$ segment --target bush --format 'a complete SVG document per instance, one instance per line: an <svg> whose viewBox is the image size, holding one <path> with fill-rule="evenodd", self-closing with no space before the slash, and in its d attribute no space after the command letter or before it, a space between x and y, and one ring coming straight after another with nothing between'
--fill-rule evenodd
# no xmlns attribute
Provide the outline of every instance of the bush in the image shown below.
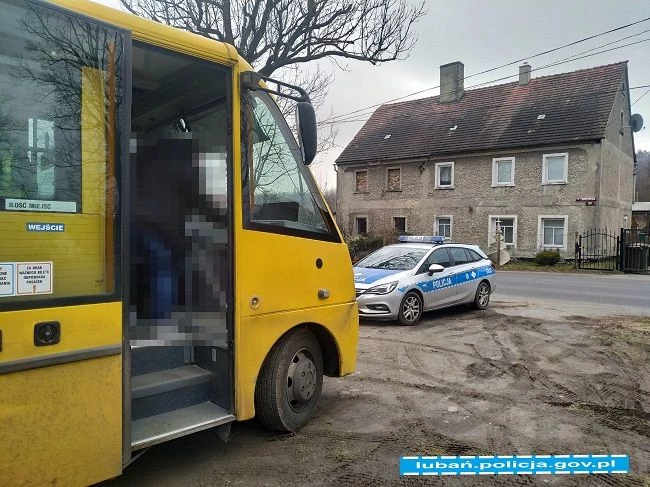
<svg viewBox="0 0 650 487"><path fill-rule="evenodd" d="M353 262L357 261L361 258L378 249L383 246L383 241L382 237L367 235L356 235L348 238L346 242L348 246L350 255Z"/></svg>
<svg viewBox="0 0 650 487"><path fill-rule="evenodd" d="M562 259L558 250L545 250L536 254L534 261L537 265L546 266L554 266Z"/></svg>

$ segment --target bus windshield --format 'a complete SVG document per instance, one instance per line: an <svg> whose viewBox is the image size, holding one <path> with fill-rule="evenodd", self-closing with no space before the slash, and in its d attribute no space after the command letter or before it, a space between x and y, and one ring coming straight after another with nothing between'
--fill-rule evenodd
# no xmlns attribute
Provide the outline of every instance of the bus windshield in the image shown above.
<svg viewBox="0 0 650 487"><path fill-rule="evenodd" d="M242 132L247 139L244 143L245 156L243 162L246 166L243 171L247 178L244 188L244 200L250 205L245 209L247 223L253 228L281 233L299 234L313 238L329 240L339 239L334 224L309 171L302 162L298 145L283 118L279 109L270 96L262 92L252 91L244 99L244 118L245 128Z"/></svg>

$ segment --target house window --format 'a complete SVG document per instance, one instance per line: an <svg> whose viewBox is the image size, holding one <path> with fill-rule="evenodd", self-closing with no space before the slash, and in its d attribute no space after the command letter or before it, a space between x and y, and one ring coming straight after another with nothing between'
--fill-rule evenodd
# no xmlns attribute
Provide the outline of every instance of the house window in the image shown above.
<svg viewBox="0 0 650 487"><path fill-rule="evenodd" d="M497 158L493 159L492 178L492 186L510 186L514 185L515 161L515 157L510 157L506 158Z"/></svg>
<svg viewBox="0 0 650 487"><path fill-rule="evenodd" d="M568 216L540 216L539 228L540 236L540 246L546 248L557 248L566 249L567 222Z"/></svg>
<svg viewBox="0 0 650 487"><path fill-rule="evenodd" d="M401 234L407 233L406 232L406 218L404 217L393 217L393 223L395 231Z"/></svg>
<svg viewBox="0 0 650 487"><path fill-rule="evenodd" d="M368 192L368 170L359 170L355 172L355 192L360 193L364 193Z"/></svg>
<svg viewBox="0 0 650 487"><path fill-rule="evenodd" d="M516 247L517 223L517 217L513 215L499 216L495 216L491 215L489 225L489 244L493 244L495 235L498 223L500 226L504 244Z"/></svg>
<svg viewBox="0 0 650 487"><path fill-rule="evenodd" d="M401 168L387 168L387 191L401 191Z"/></svg>
<svg viewBox="0 0 650 487"><path fill-rule="evenodd" d="M567 182L568 166L568 153L560 153L556 154L547 154L543 155L543 184L562 184Z"/></svg>
<svg viewBox="0 0 650 487"><path fill-rule="evenodd" d="M439 189L452 188L454 187L454 162L448 162L444 163L435 163L435 187Z"/></svg>
<svg viewBox="0 0 650 487"><path fill-rule="evenodd" d="M438 236L443 236L447 239L451 239L452 231L452 216L442 216L436 218L435 222L435 226L434 233Z"/></svg>
<svg viewBox="0 0 650 487"><path fill-rule="evenodd" d="M355 225L356 233L360 235L365 234L367 234L367 217L356 217L355 220Z"/></svg>

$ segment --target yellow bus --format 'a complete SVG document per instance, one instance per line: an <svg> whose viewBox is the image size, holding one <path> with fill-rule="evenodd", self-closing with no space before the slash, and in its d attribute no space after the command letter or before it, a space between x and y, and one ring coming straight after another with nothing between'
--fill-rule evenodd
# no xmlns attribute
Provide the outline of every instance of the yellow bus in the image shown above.
<svg viewBox="0 0 650 487"><path fill-rule="evenodd" d="M147 447L210 427L226 439L232 422L257 417L270 429L294 432L313 417L324 376L343 376L355 370L358 320L351 262L344 242L307 166L315 156L315 115L304 91L289 85L273 90L274 81L254 73L233 47L83 0L0 0L0 331L0 484L5 485L86 485L115 477ZM297 100L297 142L272 95Z"/></svg>

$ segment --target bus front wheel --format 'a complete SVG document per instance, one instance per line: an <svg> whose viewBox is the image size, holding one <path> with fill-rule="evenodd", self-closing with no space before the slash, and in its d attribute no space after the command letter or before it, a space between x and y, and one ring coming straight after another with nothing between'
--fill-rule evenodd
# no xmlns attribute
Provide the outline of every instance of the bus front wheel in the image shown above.
<svg viewBox="0 0 650 487"><path fill-rule="evenodd" d="M323 374L323 362L321 349L315 336L307 330L301 329L286 335L275 345L265 361L258 379L255 395L256 415L268 429L283 432L296 432L314 416L322 388Z"/></svg>

